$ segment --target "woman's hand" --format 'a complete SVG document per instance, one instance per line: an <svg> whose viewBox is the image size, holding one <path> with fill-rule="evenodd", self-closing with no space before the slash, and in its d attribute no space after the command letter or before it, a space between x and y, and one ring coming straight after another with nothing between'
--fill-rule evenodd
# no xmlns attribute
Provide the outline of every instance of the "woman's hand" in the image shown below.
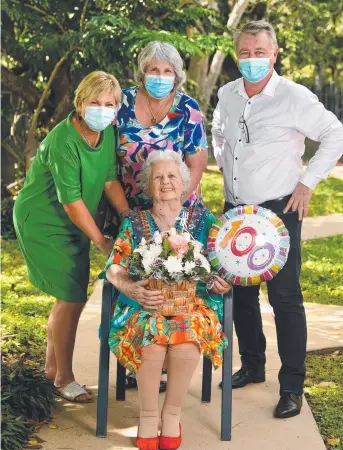
<svg viewBox="0 0 343 450"><path fill-rule="evenodd" d="M230 290L232 286L229 284L223 279L216 275L215 280L212 288L211 291L217 294L224 294Z"/></svg>
<svg viewBox="0 0 343 450"><path fill-rule="evenodd" d="M157 310L158 306L164 302L164 298L161 291L157 290L149 290L145 288L148 284L148 280L141 280L136 282L131 285L128 293L130 298L137 301L146 311L153 311Z"/></svg>
<svg viewBox="0 0 343 450"><path fill-rule="evenodd" d="M110 238L103 236L103 239L97 244L96 245L99 250L103 253L107 255L109 255L113 249L114 241Z"/></svg>

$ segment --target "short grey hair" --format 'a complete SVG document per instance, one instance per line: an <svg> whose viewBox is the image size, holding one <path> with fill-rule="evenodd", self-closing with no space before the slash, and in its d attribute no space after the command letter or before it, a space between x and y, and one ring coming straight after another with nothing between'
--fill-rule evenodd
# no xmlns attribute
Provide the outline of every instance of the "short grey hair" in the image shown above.
<svg viewBox="0 0 343 450"><path fill-rule="evenodd" d="M179 166L181 177L185 185L185 189L188 190L190 181L190 172L188 167L181 157L179 153L171 150L153 150L149 155L147 159L144 163L140 176L140 186L143 191L148 195L150 194L149 188L150 180L151 173L153 165L161 161L172 161L176 162Z"/></svg>
<svg viewBox="0 0 343 450"><path fill-rule="evenodd" d="M146 47L142 49L138 57L138 67L135 76L137 82L143 85L145 72L147 67L153 58L159 61L163 61L173 66L175 71L175 89L178 89L186 80L186 75L183 69L183 61L179 53L176 48L172 45L168 43L158 41L154 41L149 43Z"/></svg>
<svg viewBox="0 0 343 450"><path fill-rule="evenodd" d="M241 35L244 33L254 35L264 32L266 32L275 48L278 48L278 44L276 34L274 29L271 24L264 20L259 20L257 21L252 21L245 25L239 30L236 31L234 36L235 42L235 48L237 49Z"/></svg>

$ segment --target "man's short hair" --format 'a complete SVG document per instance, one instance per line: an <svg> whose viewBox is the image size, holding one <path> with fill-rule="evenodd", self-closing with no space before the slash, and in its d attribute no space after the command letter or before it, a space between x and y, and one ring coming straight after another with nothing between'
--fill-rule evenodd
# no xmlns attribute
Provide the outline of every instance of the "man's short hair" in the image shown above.
<svg viewBox="0 0 343 450"><path fill-rule="evenodd" d="M264 20L259 20L257 21L252 21L243 26L241 29L236 31L234 39L235 41L235 48L237 49L240 37L244 33L254 35L258 34L265 31L268 35L275 48L278 48L278 45L275 31L271 24Z"/></svg>

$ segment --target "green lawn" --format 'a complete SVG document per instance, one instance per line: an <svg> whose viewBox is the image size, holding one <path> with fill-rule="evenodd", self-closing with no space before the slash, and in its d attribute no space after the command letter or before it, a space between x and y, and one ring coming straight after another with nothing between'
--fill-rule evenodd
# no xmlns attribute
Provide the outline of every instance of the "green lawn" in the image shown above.
<svg viewBox="0 0 343 450"><path fill-rule="evenodd" d="M305 383L305 395L315 418L321 434L328 449L343 450L343 348L316 352L312 352L307 355L307 375Z"/></svg>
<svg viewBox="0 0 343 450"><path fill-rule="evenodd" d="M303 258L301 281L302 288L305 301L314 303L333 304L343 306L343 235L342 235L302 242L302 260Z"/></svg>
<svg viewBox="0 0 343 450"><path fill-rule="evenodd" d="M328 179L319 183L314 192L310 205L309 216L328 215L336 213L343 213L343 180L333 177L329 177ZM220 215L222 212L224 203L223 194L223 185L222 176L217 168L213 167L207 169L201 181L202 192L206 206L216 215Z"/></svg>
<svg viewBox="0 0 343 450"><path fill-rule="evenodd" d="M44 358L45 348L46 325L48 316L53 303L53 298L45 294L33 287L27 278L27 269L15 240L1 240L2 250L1 258L2 270L1 280L2 292L2 348L3 354L9 353L14 354L27 354L28 357L40 361ZM106 258L96 249L92 245L91 254L91 280L89 288L89 295L93 290L93 285L99 271L104 266Z"/></svg>

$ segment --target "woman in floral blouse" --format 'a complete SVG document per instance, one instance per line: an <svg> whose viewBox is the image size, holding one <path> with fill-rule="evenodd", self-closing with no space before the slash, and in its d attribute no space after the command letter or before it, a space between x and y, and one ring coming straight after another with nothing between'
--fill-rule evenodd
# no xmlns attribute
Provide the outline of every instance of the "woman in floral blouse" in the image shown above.
<svg viewBox="0 0 343 450"><path fill-rule="evenodd" d="M127 198L131 208L136 207L147 209L151 207L151 200L143 193L141 185L141 172L144 161L153 150L171 150L180 154L190 170L190 185L182 200L187 206L202 202L199 186L200 181L207 164L207 145L204 121L197 102L179 89L185 81L186 77L183 67L183 62L179 53L171 44L160 42L150 42L141 52L138 58L138 69L136 75L138 85L127 89L123 89L122 103L118 115L117 123L119 134L119 144L117 149L120 162L120 173Z"/></svg>

